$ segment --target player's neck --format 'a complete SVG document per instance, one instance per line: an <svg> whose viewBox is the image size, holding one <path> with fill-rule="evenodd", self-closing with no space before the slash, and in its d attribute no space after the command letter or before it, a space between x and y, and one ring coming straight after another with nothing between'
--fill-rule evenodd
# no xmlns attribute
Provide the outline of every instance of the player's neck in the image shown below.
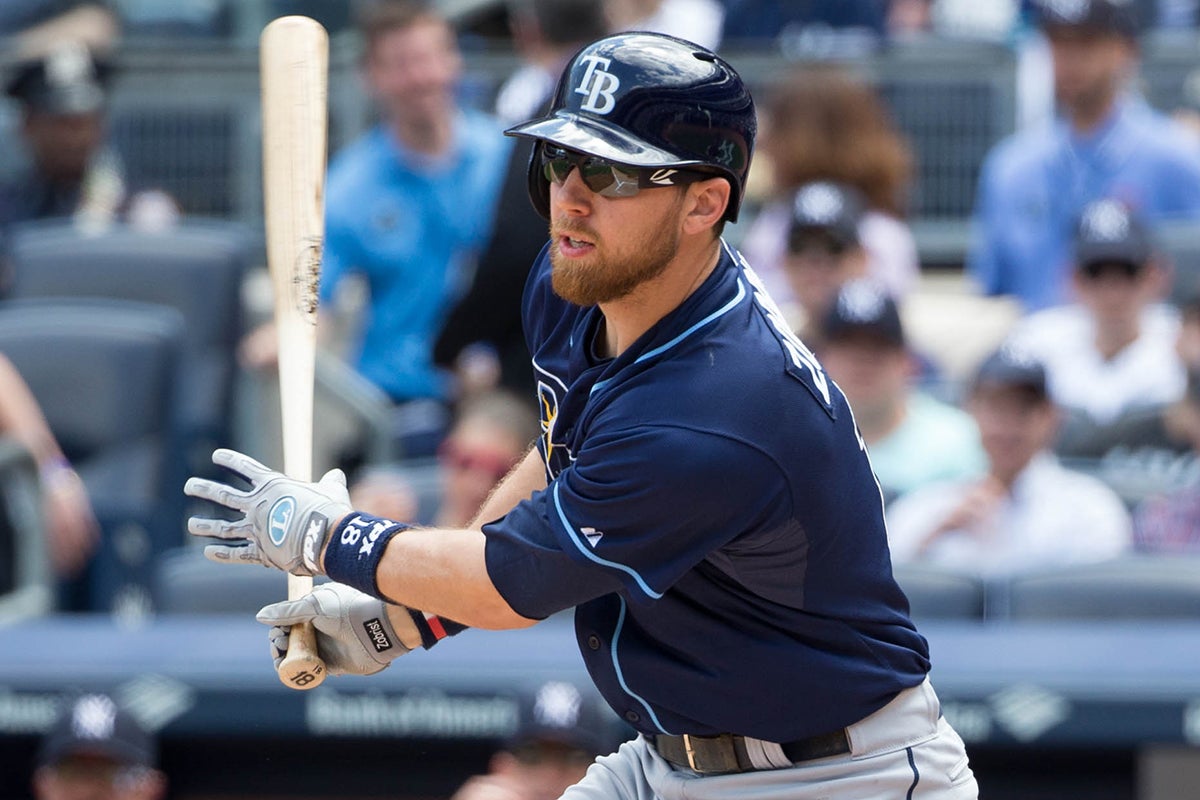
<svg viewBox="0 0 1200 800"><path fill-rule="evenodd" d="M907 415L907 395L889 399L877 404L865 404L855 408L855 419L866 443L872 445L892 434L904 421Z"/></svg>
<svg viewBox="0 0 1200 800"><path fill-rule="evenodd" d="M1134 316L1130 318L1110 321L1106 324L1097 326L1094 342L1097 350L1103 359L1108 360L1113 358L1138 339L1140 335L1140 326L1138 317Z"/></svg>
<svg viewBox="0 0 1200 800"><path fill-rule="evenodd" d="M600 306L605 318L605 328L603 340L604 356L616 357L655 324L685 301L715 269L720 257L720 241L703 236L684 237L676 255L659 276L643 283L627 296Z"/></svg>

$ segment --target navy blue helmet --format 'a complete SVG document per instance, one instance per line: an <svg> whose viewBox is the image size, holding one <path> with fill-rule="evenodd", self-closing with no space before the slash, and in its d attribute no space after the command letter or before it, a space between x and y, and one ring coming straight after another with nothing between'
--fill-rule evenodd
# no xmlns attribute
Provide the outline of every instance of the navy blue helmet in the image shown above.
<svg viewBox="0 0 1200 800"><path fill-rule="evenodd" d="M757 126L754 102L742 79L726 61L699 45L659 33L630 32L605 37L581 49L563 70L548 115L511 128L507 134L537 140L529 170L529 191L534 206L543 217L549 217L549 185L540 164L540 150L545 142L635 168L671 168L704 172L727 178L733 189L723 218L736 221L751 161Z"/></svg>

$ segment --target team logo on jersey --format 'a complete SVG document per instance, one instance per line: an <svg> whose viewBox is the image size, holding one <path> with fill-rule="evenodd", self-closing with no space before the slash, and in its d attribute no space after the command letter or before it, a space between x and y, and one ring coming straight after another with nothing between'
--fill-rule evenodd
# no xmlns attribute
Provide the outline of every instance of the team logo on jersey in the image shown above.
<svg viewBox="0 0 1200 800"><path fill-rule="evenodd" d="M615 93L620 86L620 82L616 75L606 71L611 63L611 59L591 54L580 59L588 64L579 86L573 91L588 98L580 105L580 109L602 115L609 113L615 106Z"/></svg>
<svg viewBox="0 0 1200 800"><path fill-rule="evenodd" d="M296 502L292 496L283 496L273 505L268 516L268 531L270 539L277 546L282 545L286 537L288 529L296 509Z"/></svg>
<svg viewBox="0 0 1200 800"><path fill-rule="evenodd" d="M540 423L542 437L544 458L547 465L551 465L555 446L553 441L554 429L558 414L558 397L555 388L539 380L537 389L538 395Z"/></svg>

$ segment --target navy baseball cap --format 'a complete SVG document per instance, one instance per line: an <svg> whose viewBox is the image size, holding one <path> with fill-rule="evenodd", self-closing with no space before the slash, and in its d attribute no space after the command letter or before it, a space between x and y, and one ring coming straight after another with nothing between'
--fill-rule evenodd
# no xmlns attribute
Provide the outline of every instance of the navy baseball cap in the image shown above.
<svg viewBox="0 0 1200 800"><path fill-rule="evenodd" d="M788 242L791 249L796 250L808 234L819 233L826 235L842 246L854 246L859 244L858 226L865 210L865 204L861 194L854 187L834 182L820 181L804 184L797 189L791 199L791 215Z"/></svg>
<svg viewBox="0 0 1200 800"><path fill-rule="evenodd" d="M55 48L41 58L25 61L16 65L5 86L5 93L31 109L48 113L66 115L94 113L102 109L107 101L107 92L110 69L108 63L100 61L84 44L70 42Z"/></svg>
<svg viewBox="0 0 1200 800"><path fill-rule="evenodd" d="M1153 248L1148 230L1141 220L1129 208L1119 201L1107 199L1094 202L1085 207L1076 226L1074 241L1076 267L1081 268L1100 263L1120 263L1141 267L1151 260Z"/></svg>
<svg viewBox="0 0 1200 800"><path fill-rule="evenodd" d="M905 347L906 341L897 304L884 288L869 280L856 280L848 282L841 287L824 321L822 331L827 342L834 341L862 334L870 335L886 345L901 348Z"/></svg>
<svg viewBox="0 0 1200 800"><path fill-rule="evenodd" d="M587 696L574 684L563 681L551 681L542 685L532 692L523 692L520 696L520 721L517 729L506 743L506 748L512 750L542 742L556 743L584 751L594 757L611 751L611 734L597 701Z"/></svg>
<svg viewBox="0 0 1200 800"><path fill-rule="evenodd" d="M1044 399L1048 397L1047 380L1044 366L1032 355L1012 343L1006 343L985 358L976 371L973 383L973 390L978 390L983 387L1022 388L1030 390L1034 395Z"/></svg>
<svg viewBox="0 0 1200 800"><path fill-rule="evenodd" d="M1140 24L1134 0L1036 0L1034 4L1035 15L1042 28L1078 28L1105 34L1114 34L1132 39L1140 34Z"/></svg>
<svg viewBox="0 0 1200 800"><path fill-rule="evenodd" d="M105 758L123 766L156 767L157 748L154 740L128 712L122 709L106 694L86 694L72 700L43 738L36 761L41 766L53 766L73 756L92 756Z"/></svg>

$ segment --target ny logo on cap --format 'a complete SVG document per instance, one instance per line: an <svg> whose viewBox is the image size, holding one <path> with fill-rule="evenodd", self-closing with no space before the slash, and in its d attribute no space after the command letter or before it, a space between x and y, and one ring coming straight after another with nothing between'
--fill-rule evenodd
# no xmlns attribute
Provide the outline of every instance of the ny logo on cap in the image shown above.
<svg viewBox="0 0 1200 800"><path fill-rule="evenodd" d="M596 55L587 55L582 58L587 66L580 84L574 91L587 97L581 106L583 110L603 115L609 113L615 106L615 91L620 87L620 82L616 75L606 71L612 60Z"/></svg>
<svg viewBox="0 0 1200 800"><path fill-rule="evenodd" d="M571 684L563 682L550 682L540 687L535 700L533 714L538 723L547 727L574 728L578 723L583 700L578 689Z"/></svg>
<svg viewBox="0 0 1200 800"><path fill-rule="evenodd" d="M1093 204L1086 212L1083 218L1081 226L1083 235L1090 239L1098 241L1118 241L1128 236L1130 232L1130 217L1125 207L1118 202L1110 200L1105 200Z"/></svg>
<svg viewBox="0 0 1200 800"><path fill-rule="evenodd" d="M73 708L72 717L72 728L74 735L82 739L103 740L111 738L114 732L116 719L116 707L112 700L106 697L97 695L89 695L80 699Z"/></svg>

